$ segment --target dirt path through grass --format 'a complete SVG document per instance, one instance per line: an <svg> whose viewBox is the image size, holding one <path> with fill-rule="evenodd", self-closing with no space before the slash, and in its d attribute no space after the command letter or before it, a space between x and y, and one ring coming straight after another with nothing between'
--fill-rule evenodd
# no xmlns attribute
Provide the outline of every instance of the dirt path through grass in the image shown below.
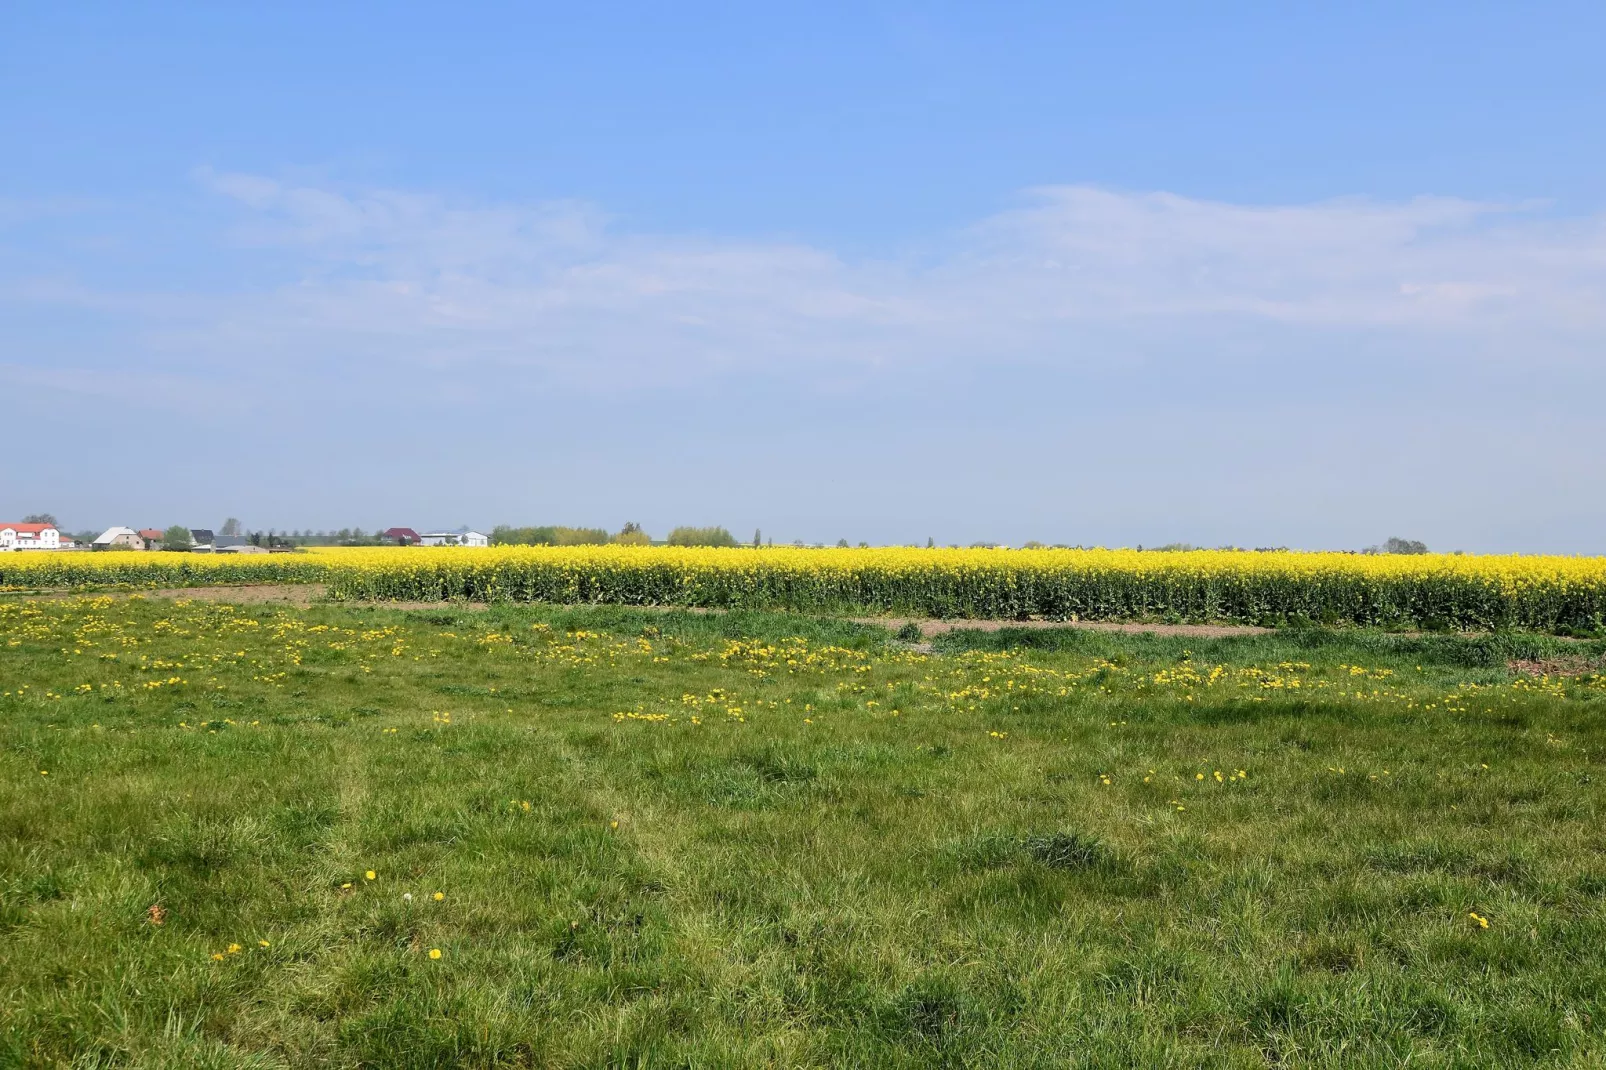
<svg viewBox="0 0 1606 1070"><path fill-rule="evenodd" d="M1269 633L1270 629L1251 625L1146 623L1142 622L969 619L914 619L925 638L957 630L997 631L1006 628L1072 628L1138 634L1211 638ZM244 604L282 604L306 609L326 598L327 584L270 584L174 588L135 592L151 598L187 599ZM454 609L477 610L489 607L485 602L462 602L388 601L341 603L405 610L431 609L449 606ZM855 623L883 626L896 631L913 617L850 617ZM694 607L664 606L640 606L631 608L717 613L723 610ZM20 595L27 599L72 597L84 592L61 592ZM130 596L122 592L114 592L119 596Z"/></svg>

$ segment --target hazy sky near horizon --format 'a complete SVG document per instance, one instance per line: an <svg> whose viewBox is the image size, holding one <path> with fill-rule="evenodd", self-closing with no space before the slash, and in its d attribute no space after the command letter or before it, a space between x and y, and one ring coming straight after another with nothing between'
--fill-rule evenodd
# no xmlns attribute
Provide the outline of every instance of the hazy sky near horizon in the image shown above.
<svg viewBox="0 0 1606 1070"><path fill-rule="evenodd" d="M118 524L297 528L522 524L720 524L784 541L1166 543L1355 548L1398 534L1444 550L1606 553L1606 72L1596 55L1606 24L1601 4L1066 5L131 5L12 5L0 14L0 383L11 447L0 464L0 519L48 509L72 530Z"/></svg>

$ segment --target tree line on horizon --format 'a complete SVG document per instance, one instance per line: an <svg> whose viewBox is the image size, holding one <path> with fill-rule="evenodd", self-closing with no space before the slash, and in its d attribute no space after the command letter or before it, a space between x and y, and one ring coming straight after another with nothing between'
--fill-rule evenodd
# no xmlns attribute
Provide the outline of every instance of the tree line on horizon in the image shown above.
<svg viewBox="0 0 1606 1070"><path fill-rule="evenodd" d="M766 544L760 531L756 529L750 544L740 542L723 526L678 526L663 540L655 540L637 523L627 521L616 534L604 528L573 527L558 525L520 526L496 525L488 538L492 545L562 546L599 545L661 545L691 547L733 547L747 545L757 548ZM281 546L335 545L350 546L375 546L387 544L382 529L344 528L337 530L288 529L247 532L241 521L230 516L217 531L226 536L245 535L254 545ZM1430 552L1424 542L1392 536L1382 543L1357 550L1361 554L1425 554ZM191 543L189 529L176 525L165 530L164 546L188 549ZM1190 551L1204 548L1184 541L1155 546L1136 546L1139 551ZM25 515L23 522L60 526L53 513L44 512ZM88 530L70 534L87 543L100 532ZM1049 548L1044 543L1032 539L1022 544L1023 549ZM1002 544L986 541L970 543L971 548L994 548ZM1256 547L1257 551L1266 552L1289 549L1285 547ZM840 549L851 546L845 538L835 543ZM939 544L928 537L925 546L932 549ZM810 545L798 539L792 545L801 547ZM1069 548L1069 544L1054 543L1053 548ZM861 541L856 545L865 549L871 544ZM1217 548L1243 550L1232 545Z"/></svg>
<svg viewBox="0 0 1606 1070"><path fill-rule="evenodd" d="M625 523L619 532L610 534L605 528L587 528L552 525L518 527L503 525L494 527L489 538L492 545L567 546L592 545L649 545L734 547L742 544L723 526L682 526L674 528L662 542L655 540L636 522ZM761 545L761 533L755 532L753 546Z"/></svg>

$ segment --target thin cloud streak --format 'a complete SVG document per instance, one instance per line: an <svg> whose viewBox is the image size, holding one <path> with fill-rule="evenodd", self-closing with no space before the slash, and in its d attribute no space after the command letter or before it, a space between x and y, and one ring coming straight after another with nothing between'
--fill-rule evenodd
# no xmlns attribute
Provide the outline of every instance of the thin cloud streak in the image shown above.
<svg viewBox="0 0 1606 1070"><path fill-rule="evenodd" d="M393 391L437 389L442 372L503 389L510 375L604 393L717 376L761 375L833 390L866 370L941 370L1008 363L1073 369L1117 364L1136 353L1203 366L1274 339L1289 361L1320 362L1347 331L1382 336L1426 362L1590 365L1606 337L1606 218L1551 218L1533 207L1425 197L1394 204L1358 199L1289 206L1240 205L1074 185L1027 190L1017 206L925 244L875 258L851 259L806 243L632 232L594 206L571 201L487 205L398 190L355 190L202 169L195 179L226 210L221 249L195 249L195 263L234 258L212 285L91 286L56 272L0 278L0 301L49 316L52 305L94 311L124 348L154 370L188 373L202 361L265 362L345 388L362 369L383 370ZM91 348L84 367L112 358ZM219 363L219 378L250 374Z"/></svg>
<svg viewBox="0 0 1606 1070"><path fill-rule="evenodd" d="M394 355L458 349L464 360L524 361L565 377L689 373L735 365L852 365L1031 357L1058 349L1068 326L1108 332L1140 319L1144 330L1225 331L1260 322L1311 328L1401 329L1451 336L1526 326L1596 338L1604 327L1598 295L1606 284L1606 225L1600 218L1549 219L1523 207L1430 197L1399 203L1352 200L1265 208L1073 186L1033 189L1022 204L921 250L855 262L807 244L623 233L601 211L573 202L483 206L388 190L349 192L284 184L259 176L203 173L207 188L236 202L241 214L231 237L242 246L294 251L297 275L275 290L215 299L237 329L260 330L271 345L307 343L336 348L362 339L413 340Z"/></svg>

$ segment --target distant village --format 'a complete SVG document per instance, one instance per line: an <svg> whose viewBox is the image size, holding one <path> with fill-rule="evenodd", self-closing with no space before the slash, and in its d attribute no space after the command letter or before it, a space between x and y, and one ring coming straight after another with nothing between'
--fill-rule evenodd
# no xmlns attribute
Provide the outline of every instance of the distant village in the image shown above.
<svg viewBox="0 0 1606 1070"><path fill-rule="evenodd" d="M273 533L224 533L178 526L165 529L113 526L93 538L75 537L61 531L55 523L41 522L0 522L0 552L47 551L180 551L185 552L254 554L296 551L310 539ZM487 535L465 527L454 530L419 532L407 527L393 527L371 536L345 540L373 545L487 547L491 542ZM324 543L327 538L317 535L316 540Z"/></svg>

